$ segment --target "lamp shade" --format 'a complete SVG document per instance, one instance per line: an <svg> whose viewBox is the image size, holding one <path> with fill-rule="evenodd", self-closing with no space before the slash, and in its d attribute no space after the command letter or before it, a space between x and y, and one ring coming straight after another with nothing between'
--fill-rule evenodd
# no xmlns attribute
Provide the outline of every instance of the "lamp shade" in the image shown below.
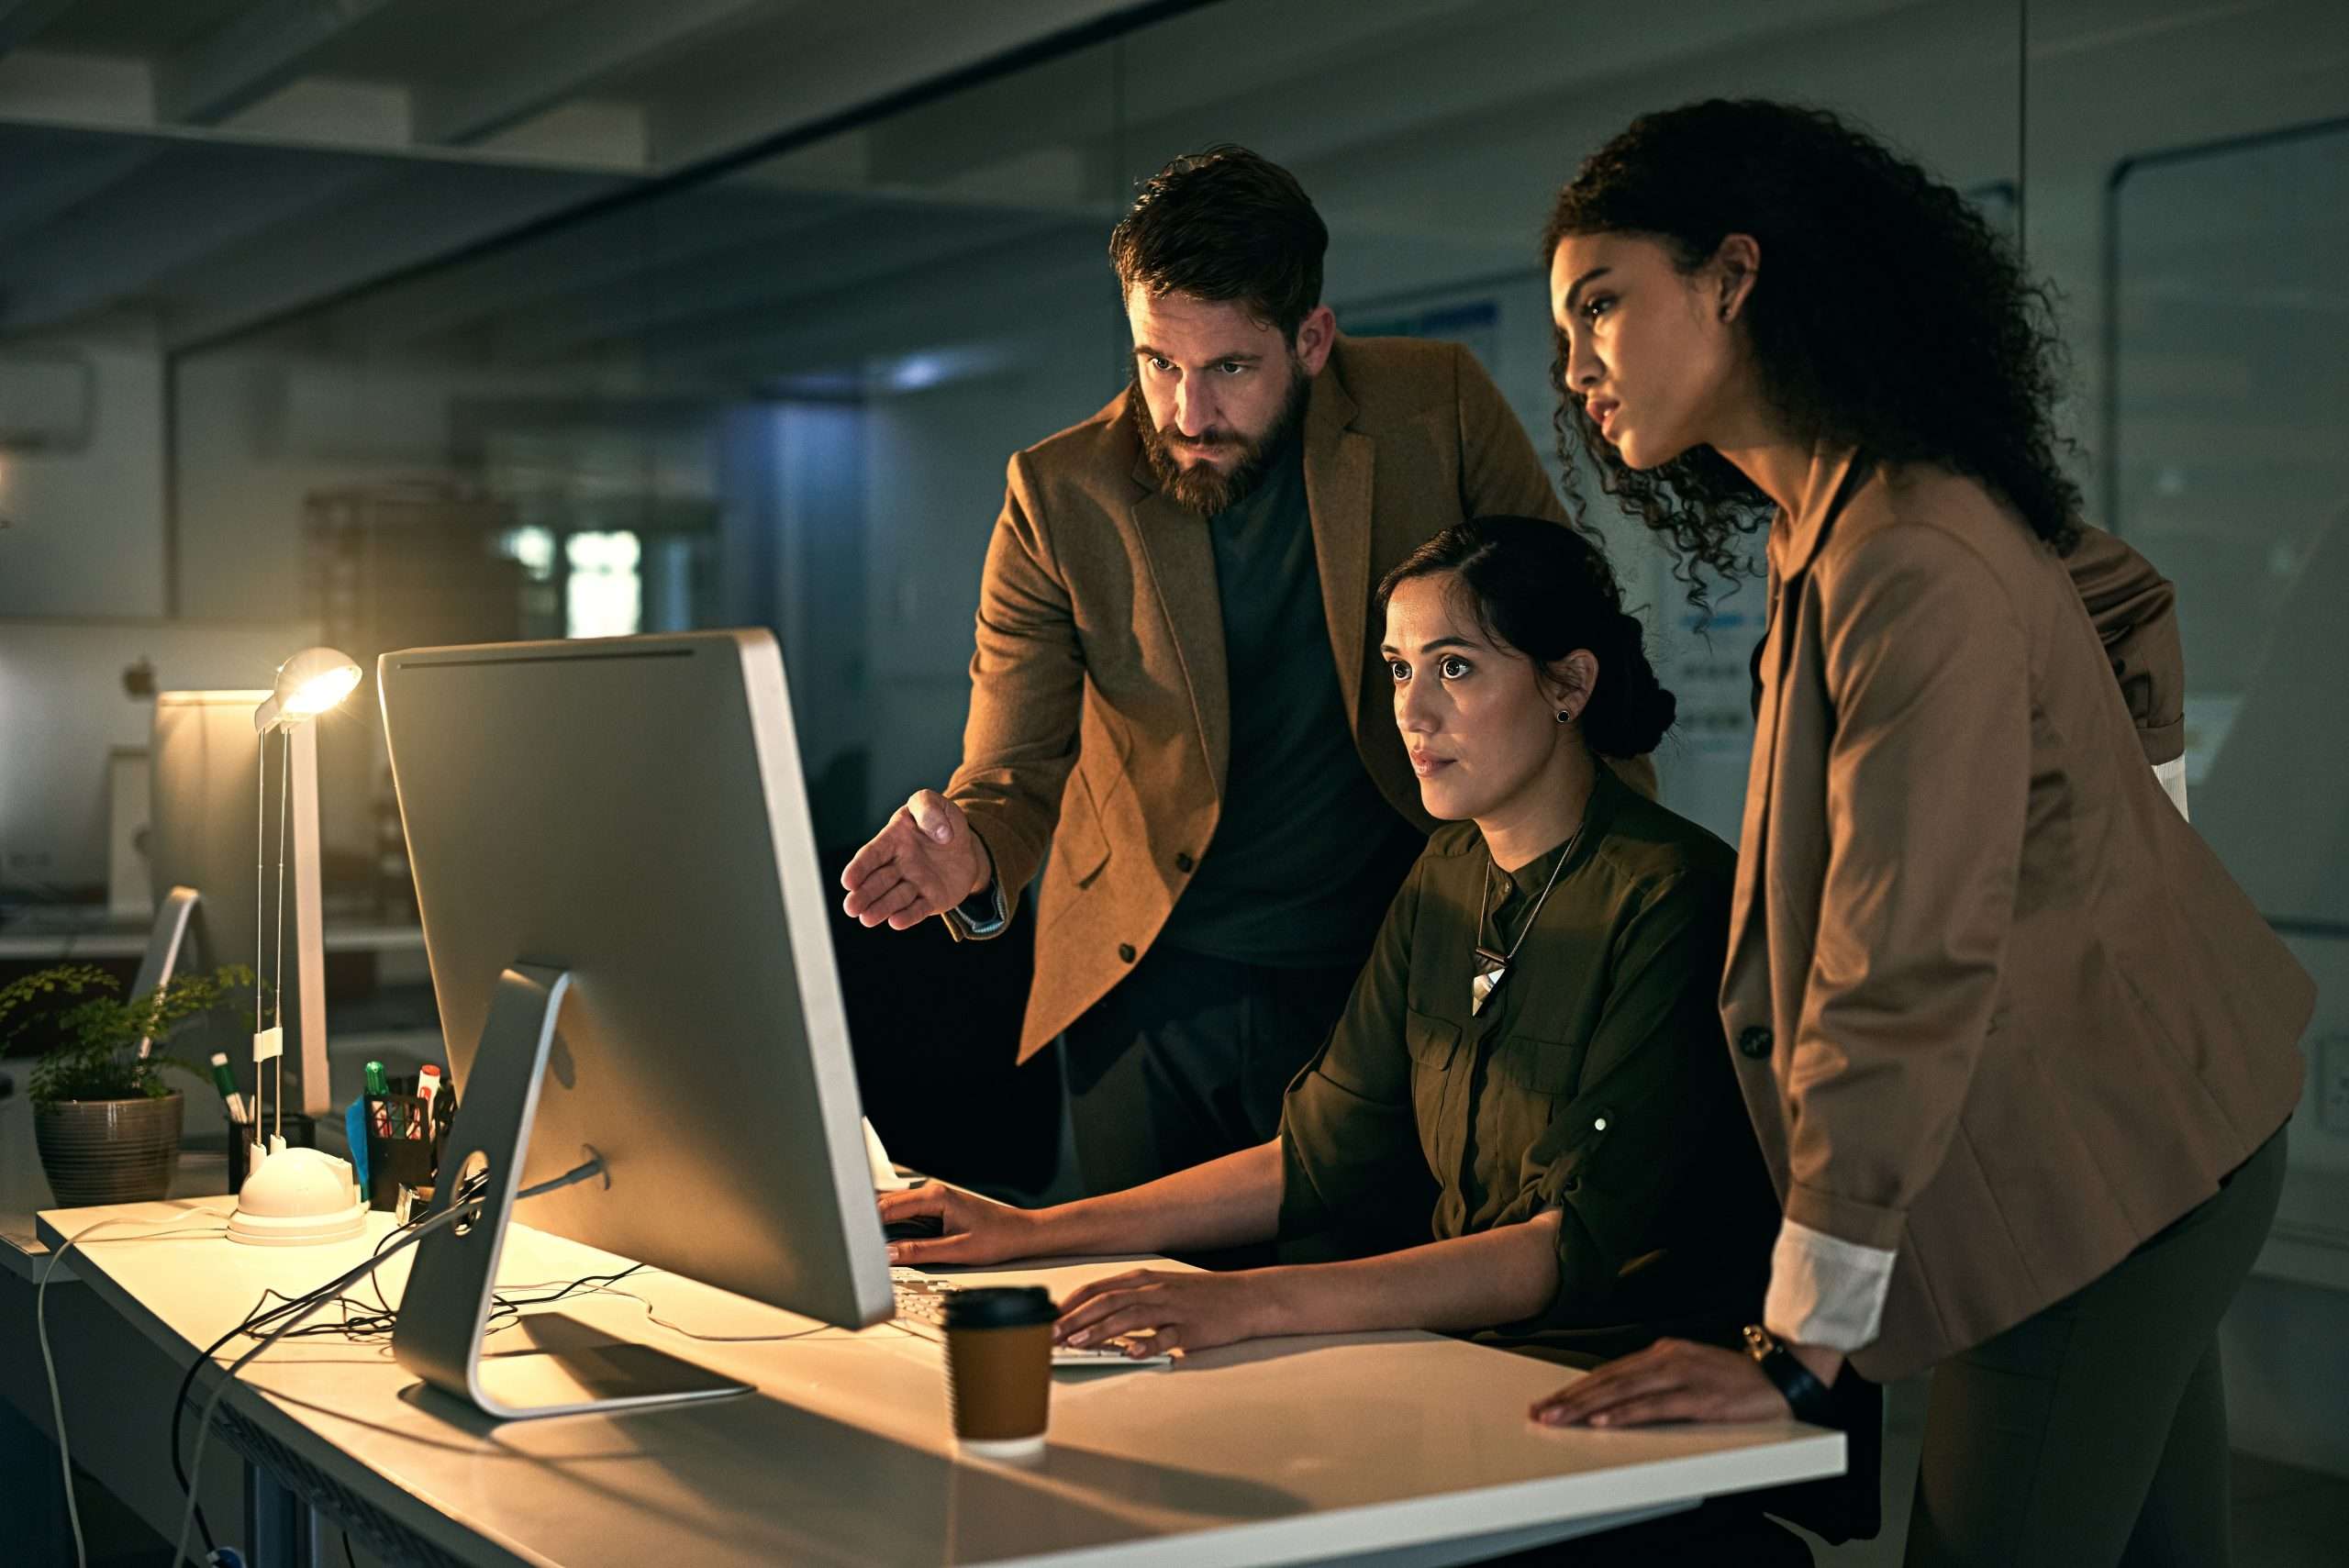
<svg viewBox="0 0 2349 1568"><path fill-rule="evenodd" d="M314 647L297 653L279 666L272 695L255 709L254 722L257 732L265 733L273 728L292 727L338 706L358 684L362 675L358 662L344 652L328 647Z"/></svg>

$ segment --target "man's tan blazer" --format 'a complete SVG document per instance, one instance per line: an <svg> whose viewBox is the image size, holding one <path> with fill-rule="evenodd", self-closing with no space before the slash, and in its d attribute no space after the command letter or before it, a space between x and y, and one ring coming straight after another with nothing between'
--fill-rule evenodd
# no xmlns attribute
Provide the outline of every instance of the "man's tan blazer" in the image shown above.
<svg viewBox="0 0 2349 1568"><path fill-rule="evenodd" d="M2313 985L2146 768L2180 754L2183 675L2165 584L2120 542L2092 529L2067 562L1976 482L1927 467L1869 468L1846 449L1820 448L1799 507L1770 533L1772 605L1721 1005L1751 1113L1791 1220L1832 1238L1897 1253L1879 1338L1852 1359L1872 1379L1901 1377L1972 1346L2085 1285L2199 1203L2286 1121L2302 1088L2298 1040L2313 1009Z"/></svg>
<svg viewBox="0 0 2349 1568"><path fill-rule="evenodd" d="M1208 522L1159 493L1121 395L1087 420L1015 455L985 567L963 761L947 787L990 853L1008 909L1052 850L1037 902L1034 976L1020 1039L1023 1062L1103 996L1151 945L1216 831L1229 760L1229 686L1216 568ZM1474 357L1453 344L1342 337L1311 386L1303 435L1306 491L1332 655L1364 767L1399 813L1430 829L1394 719L1371 595L1385 573L1435 531L1477 515L1564 516L1529 438Z"/></svg>

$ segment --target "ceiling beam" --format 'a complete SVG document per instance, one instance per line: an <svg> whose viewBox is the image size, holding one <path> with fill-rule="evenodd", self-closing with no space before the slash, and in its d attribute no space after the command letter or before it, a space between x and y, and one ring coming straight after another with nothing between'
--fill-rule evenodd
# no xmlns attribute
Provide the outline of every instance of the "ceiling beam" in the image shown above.
<svg viewBox="0 0 2349 1568"><path fill-rule="evenodd" d="M384 186L362 189L311 214L240 238L175 270L166 283L172 303L163 323L169 346L213 339L295 304L359 287L403 267L417 264L494 233L607 195L621 183L617 177L580 172L557 175L538 170L458 166L437 170L409 166ZM334 341L362 356L387 352L406 338L348 306L316 322L330 329ZM369 298L394 301L410 298L448 274L440 274ZM462 280L475 269L451 269ZM522 248L543 260L542 248Z"/></svg>
<svg viewBox="0 0 2349 1568"><path fill-rule="evenodd" d="M87 310L139 299L173 272L243 238L389 179L391 172L382 163L271 151L227 164L184 165L161 158L115 187L119 198L95 204L73 225L52 224L36 239L11 247L4 294L0 294L0 331L24 331L59 325Z"/></svg>
<svg viewBox="0 0 2349 1568"><path fill-rule="evenodd" d="M763 0L665 0L658 5L640 0L595 0L563 16L560 28L548 28L513 36L512 48L472 72L458 72L440 82L417 87L413 129L419 143L461 144L481 139L560 105L617 72L645 63L662 53L690 44L761 9Z"/></svg>
<svg viewBox="0 0 2349 1568"><path fill-rule="evenodd" d="M48 223L135 173L158 156L159 150L150 143L121 139L103 142L92 138L69 141L61 132L40 157L24 159L18 173L0 185L0 241L10 241Z"/></svg>
<svg viewBox="0 0 2349 1568"><path fill-rule="evenodd" d="M351 27L382 9L393 0L267 0L158 64L157 95L159 117L166 123L214 125L295 81L321 49Z"/></svg>
<svg viewBox="0 0 2349 1568"><path fill-rule="evenodd" d="M357 299L338 312L338 325L362 341L413 346L452 332L486 330L528 306L642 276L650 264L665 267L713 251L763 245L770 258L786 253L794 236L834 219L848 204L842 197L779 198L717 184L657 206L607 214Z"/></svg>
<svg viewBox="0 0 2349 1568"><path fill-rule="evenodd" d="M36 36L51 22L72 8L78 0L0 0L0 53L14 49Z"/></svg>
<svg viewBox="0 0 2349 1568"><path fill-rule="evenodd" d="M931 264L953 270L1006 244L1030 257L1050 247L1039 243L1040 236L1065 234L1063 221L1017 212L958 212L876 203L853 206L785 246L752 246L715 251L583 294L553 294L490 325L491 340L511 362L552 363L599 341L662 342L699 322L770 324L799 316L803 298L839 300L878 279ZM885 315L889 291L874 285L870 304Z"/></svg>

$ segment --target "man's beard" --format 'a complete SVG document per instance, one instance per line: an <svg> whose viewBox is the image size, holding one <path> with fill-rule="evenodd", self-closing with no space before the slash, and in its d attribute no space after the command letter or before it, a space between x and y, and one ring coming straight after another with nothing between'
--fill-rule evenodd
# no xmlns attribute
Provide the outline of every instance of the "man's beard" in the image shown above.
<svg viewBox="0 0 2349 1568"><path fill-rule="evenodd" d="M1224 427L1212 428L1196 439L1161 429L1154 422L1137 380L1130 390L1129 407L1150 466L1165 494L1180 505L1202 516L1213 516L1240 502L1261 484L1291 436L1302 426L1311 382L1293 357L1289 359L1290 384L1280 410L1268 428L1255 439L1240 438ZM1205 463L1184 465L1176 457L1177 448L1238 448L1239 459L1227 473Z"/></svg>

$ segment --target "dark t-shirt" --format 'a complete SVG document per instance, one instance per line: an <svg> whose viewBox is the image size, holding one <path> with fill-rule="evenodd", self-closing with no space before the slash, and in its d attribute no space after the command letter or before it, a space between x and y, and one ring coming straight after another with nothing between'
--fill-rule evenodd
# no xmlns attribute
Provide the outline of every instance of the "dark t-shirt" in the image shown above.
<svg viewBox="0 0 2349 1568"><path fill-rule="evenodd" d="M1349 725L1324 611L1305 487L1301 443L1293 438L1260 484L1239 503L1208 519L1217 566L1230 693L1230 762L1219 828L1164 928L1161 940L1209 956L1275 967L1359 965L1398 884L1425 842L1419 831L1386 802L1363 765Z"/></svg>

